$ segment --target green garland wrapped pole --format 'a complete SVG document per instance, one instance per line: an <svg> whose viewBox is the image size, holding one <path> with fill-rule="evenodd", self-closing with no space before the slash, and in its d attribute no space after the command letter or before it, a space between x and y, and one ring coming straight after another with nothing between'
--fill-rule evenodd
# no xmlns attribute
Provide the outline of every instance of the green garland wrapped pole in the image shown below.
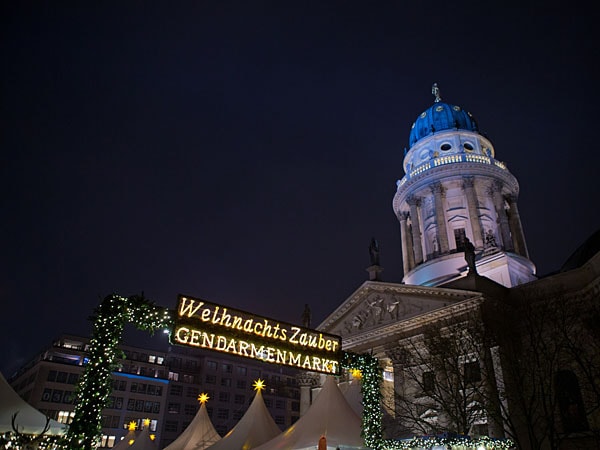
<svg viewBox="0 0 600 450"><path fill-rule="evenodd" d="M382 371L379 365L379 361L371 355L343 352L342 365L345 369L355 369L360 370L362 379L361 390L363 401L362 434L366 446L374 450L380 450L384 448L382 440L382 426L381 395Z"/></svg>
<svg viewBox="0 0 600 450"><path fill-rule="evenodd" d="M89 361L86 365L76 390L74 418L66 436L66 448L74 450L92 450L97 445L102 429L102 411L107 404L112 390L112 380L111 375L118 367L125 354L118 348L121 341L125 324L133 323L137 329L147 331L153 334L156 330L171 328L173 320L171 312L167 309L156 306L142 295L126 297L113 294L106 297L94 311L92 337L89 344Z"/></svg>

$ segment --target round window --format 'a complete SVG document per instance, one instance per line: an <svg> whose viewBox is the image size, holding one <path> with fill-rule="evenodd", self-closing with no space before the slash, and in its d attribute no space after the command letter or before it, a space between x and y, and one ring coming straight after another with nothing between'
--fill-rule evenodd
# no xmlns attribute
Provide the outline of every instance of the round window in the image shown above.
<svg viewBox="0 0 600 450"><path fill-rule="evenodd" d="M444 144L442 144L440 148L441 148L442 151L447 151L451 149L453 147L450 144L446 143Z"/></svg>
<svg viewBox="0 0 600 450"><path fill-rule="evenodd" d="M465 142L464 145L465 150L468 151L473 151L474 149L473 145L471 143L467 142Z"/></svg>

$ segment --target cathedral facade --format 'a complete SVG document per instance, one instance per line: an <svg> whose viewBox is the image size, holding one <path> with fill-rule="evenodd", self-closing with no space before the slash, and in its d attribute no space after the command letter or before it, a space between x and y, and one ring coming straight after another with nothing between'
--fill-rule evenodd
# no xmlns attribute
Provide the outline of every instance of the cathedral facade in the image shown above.
<svg viewBox="0 0 600 450"><path fill-rule="evenodd" d="M496 159L496 150L488 138L479 133L476 119L460 106L443 102L436 84L432 88L435 102L418 116L411 128L403 165L405 176L398 181L392 207L400 223L404 276L401 284L382 281L378 255L371 255L370 277L318 326L319 330L342 336L344 351L372 354L379 359L383 372L384 432L387 438L445 433L510 438L521 449L590 448L598 443L600 399L600 306L600 256L597 236L586 243L564 270L539 280L529 255L518 209L519 184L503 162Z"/></svg>

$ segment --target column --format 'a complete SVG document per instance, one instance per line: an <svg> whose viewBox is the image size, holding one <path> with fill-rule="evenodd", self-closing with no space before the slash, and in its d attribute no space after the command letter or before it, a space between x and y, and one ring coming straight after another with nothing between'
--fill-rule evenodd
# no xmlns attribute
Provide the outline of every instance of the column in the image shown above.
<svg viewBox="0 0 600 450"><path fill-rule="evenodd" d="M434 207L436 219L437 232L437 236L440 247L440 254L447 254L449 251L449 246L448 235L444 210L445 209L443 199L444 188L440 182L437 182L431 185L431 189L434 197Z"/></svg>
<svg viewBox="0 0 600 450"><path fill-rule="evenodd" d="M498 418L495 420L488 415L488 425L489 435L502 438L506 434L504 429L502 416L506 422L511 411L506 399L507 395L505 389L506 384L504 379L503 370L501 362L501 355L499 346L493 346L487 353L490 357L493 374L496 397L493 398L498 401L497 408L498 412L494 415Z"/></svg>
<svg viewBox="0 0 600 450"><path fill-rule="evenodd" d="M413 248L414 248L413 244L412 231L412 225L407 225L407 237L406 239L407 243L408 255L408 259L410 270L415 267L415 260Z"/></svg>
<svg viewBox="0 0 600 450"><path fill-rule="evenodd" d="M420 199L412 196L407 199L407 202L410 208L410 215L412 226L412 232L413 248L415 263L415 265L421 264L423 261L423 252L421 238L420 224L419 217L418 206L420 206Z"/></svg>
<svg viewBox="0 0 600 450"><path fill-rule="evenodd" d="M300 416L303 416L310 406L311 404L311 388L316 385L316 378L315 374L308 372L301 372L296 376L298 384L300 388Z"/></svg>
<svg viewBox="0 0 600 450"><path fill-rule="evenodd" d="M496 181L492 186L492 196L497 215L497 221L503 248L506 251L512 252L514 249L514 244L513 244L508 223L508 219L504 205L504 199L501 193L502 191L502 182Z"/></svg>
<svg viewBox="0 0 600 450"><path fill-rule="evenodd" d="M400 212L398 218L400 222L401 232L402 258L403 264L403 272L405 276L412 268L409 257L410 249L408 241L408 229L407 224L408 212Z"/></svg>
<svg viewBox="0 0 600 450"><path fill-rule="evenodd" d="M529 258L529 256L521 221L517 205L517 196L513 194L508 197L509 207L509 223L512 236L514 236L515 252L520 255Z"/></svg>
<svg viewBox="0 0 600 450"><path fill-rule="evenodd" d="M483 248L484 237L479 216L479 207L476 192L474 188L474 176L463 177L463 190L464 190L467 202L467 207L470 221L473 233L474 244L476 248Z"/></svg>
<svg viewBox="0 0 600 450"><path fill-rule="evenodd" d="M399 346L397 347L390 347L385 350L385 353L392 363L394 380L394 415L398 418L398 414L401 409L400 404L406 400L406 387L404 372L406 358L406 354L402 348Z"/></svg>

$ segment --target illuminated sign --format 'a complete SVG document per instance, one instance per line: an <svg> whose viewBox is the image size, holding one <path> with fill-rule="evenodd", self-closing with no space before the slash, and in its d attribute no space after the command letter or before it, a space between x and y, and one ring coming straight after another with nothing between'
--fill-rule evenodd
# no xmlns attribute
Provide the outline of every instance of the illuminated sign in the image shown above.
<svg viewBox="0 0 600 450"><path fill-rule="evenodd" d="M290 366L305 370L338 375L340 370L341 337L285 323L187 296L179 295L174 326L171 336L171 342L180 345L208 349L271 363Z"/></svg>

